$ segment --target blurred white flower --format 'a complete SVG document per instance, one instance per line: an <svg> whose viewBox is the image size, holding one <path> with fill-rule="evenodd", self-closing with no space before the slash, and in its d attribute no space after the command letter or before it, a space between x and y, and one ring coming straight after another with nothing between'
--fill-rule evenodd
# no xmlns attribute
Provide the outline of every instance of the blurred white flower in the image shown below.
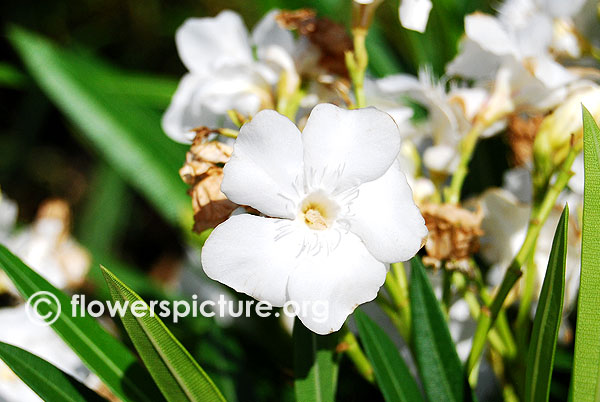
<svg viewBox="0 0 600 402"><path fill-rule="evenodd" d="M257 299L267 301L278 307L291 300L299 305L328 302L328 317L318 317L313 311L303 311L298 316L308 328L321 335L338 330L357 306L375 298L386 277L387 263L407 260L417 252L427 231L422 217L413 201L411 191L397 161L401 141L397 126L389 115L373 108L347 111L330 104L321 104L313 108L302 134L290 120L273 111L261 111L241 129L230 161L226 164L222 190L233 202L255 208L266 216L243 214L231 217L212 232L202 251L202 265L208 276Z"/></svg>
<svg viewBox="0 0 600 402"><path fill-rule="evenodd" d="M558 55L565 55L576 58L581 56L581 50L577 32L572 18L581 12L586 0L573 0L569 1L559 0L508 0L503 3L499 10L499 18L504 22L518 29L525 29L527 25L544 19L546 24L551 25L551 38L549 42L543 42L539 45L547 46L549 50Z"/></svg>
<svg viewBox="0 0 600 402"><path fill-rule="evenodd" d="M432 8L432 2L429 0L401 0L399 8L399 18L401 23L404 28L416 31L423 33L425 31L429 17L430 12Z"/></svg>
<svg viewBox="0 0 600 402"><path fill-rule="evenodd" d="M456 168L459 158L459 146L462 139L472 126L473 121L489 97L488 92L482 88L453 88L447 93L444 81L436 82L428 70L422 70L418 78L404 74L392 75L377 81L378 89L388 96L408 95L428 109L427 123L417 129L418 134L412 136L413 142L419 146L425 138L429 138L432 144L426 148L423 157L424 165L429 169L437 172L452 173ZM493 127L495 131L488 131L491 135L497 131L497 127Z"/></svg>
<svg viewBox="0 0 600 402"><path fill-rule="evenodd" d="M189 71L182 79L162 122L163 130L173 139L179 142L191 142L195 136L191 129L201 126L215 127L224 125L227 111L234 110L246 116L253 115L261 108L273 108L273 87L278 83L281 76L285 74L285 81L291 91L299 82L294 56L299 59L303 57L308 43L304 38L295 40L292 33L278 26L275 17L278 11L271 11L259 22L250 36L241 18L237 13L225 10L213 18L193 18L186 20L176 33L176 44L181 59Z"/></svg>
<svg viewBox="0 0 600 402"><path fill-rule="evenodd" d="M453 61L449 63L446 70L449 75L456 75L489 83L497 79L498 72L504 69L507 73L500 78L508 80L511 98L515 109L528 109L538 111L548 110L560 102L568 92L566 86L577 78L554 59L549 50L553 36L552 18L542 13L533 13L526 17L495 17L480 13L465 16L465 37L462 42L461 51Z"/></svg>
<svg viewBox="0 0 600 402"><path fill-rule="evenodd" d="M16 203L0 193L0 243L5 243L12 232L14 228L16 221L18 213L18 207Z"/></svg>
<svg viewBox="0 0 600 402"><path fill-rule="evenodd" d="M53 285L60 289L75 288L81 285L85 279L90 266L91 260L88 252L69 235L70 211L68 206L63 200L50 200L41 205L36 220L29 226L16 233L8 234L3 242L9 249L29 266ZM17 290L4 273L0 270L0 288L5 287L12 293L17 294Z"/></svg>
<svg viewBox="0 0 600 402"><path fill-rule="evenodd" d="M95 375L90 373L79 358L50 327L42 326L31 322L25 310L25 305L16 307L0 309L0 342L8 343L28 351L42 358L92 388L100 384ZM0 400L8 402L18 402L41 401L40 397L16 376L4 363L0 360Z"/></svg>

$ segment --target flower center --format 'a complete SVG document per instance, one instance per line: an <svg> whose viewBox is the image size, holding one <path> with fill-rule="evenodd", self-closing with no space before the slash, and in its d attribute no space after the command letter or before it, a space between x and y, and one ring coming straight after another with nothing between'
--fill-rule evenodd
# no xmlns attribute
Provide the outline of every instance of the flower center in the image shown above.
<svg viewBox="0 0 600 402"><path fill-rule="evenodd" d="M310 229L317 230L324 230L330 227L334 222L340 209L337 203L330 199L323 191L319 190L308 195L301 204L299 213L299 217Z"/></svg>

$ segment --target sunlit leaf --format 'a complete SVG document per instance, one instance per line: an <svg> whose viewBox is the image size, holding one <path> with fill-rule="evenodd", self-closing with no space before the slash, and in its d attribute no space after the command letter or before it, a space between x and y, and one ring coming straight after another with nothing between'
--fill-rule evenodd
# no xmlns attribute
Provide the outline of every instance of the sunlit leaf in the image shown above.
<svg viewBox="0 0 600 402"><path fill-rule="evenodd" d="M137 303L145 307L145 312L136 317L129 307L121 319L133 343L153 378L165 397L169 401L224 401L224 398L213 382L193 358L156 315L150 313L151 309L142 299L109 271L103 267L103 273L112 295L114 301L119 303L123 306L132 306L132 303Z"/></svg>
<svg viewBox="0 0 600 402"><path fill-rule="evenodd" d="M525 401L547 401L549 397L550 384L552 375L556 345L562 313L564 293L566 255L567 251L568 222L569 212L567 205L562 214L555 233L547 269L537 307L528 355L525 388Z"/></svg>
<svg viewBox="0 0 600 402"><path fill-rule="evenodd" d="M584 144L584 171L585 177L583 216L582 249L581 276L578 305L572 390L575 401L600 401L600 318L598 304L600 297L600 271L597 266L600 259L600 243L598 239L598 232L600 228L600 131L593 117L587 109L583 108Z"/></svg>

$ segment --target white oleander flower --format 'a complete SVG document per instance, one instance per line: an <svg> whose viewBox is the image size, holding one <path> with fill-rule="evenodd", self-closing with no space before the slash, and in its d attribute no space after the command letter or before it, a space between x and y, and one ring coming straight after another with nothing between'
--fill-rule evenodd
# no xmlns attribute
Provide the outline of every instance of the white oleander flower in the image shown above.
<svg viewBox="0 0 600 402"><path fill-rule="evenodd" d="M424 106L428 111L427 123L416 130L419 134L412 135L413 142L419 146L423 139L429 138L432 143L426 149L423 156L423 163L429 169L437 172L452 173L458 164L460 142L470 129L473 121L489 97L488 92L482 88L452 88L447 93L444 82L436 82L428 70L421 70L418 78L407 74L399 74L386 77L377 81L377 87L384 95L397 97L403 94L409 96ZM485 135L494 133L498 130L491 130Z"/></svg>
<svg viewBox="0 0 600 402"><path fill-rule="evenodd" d="M534 14L527 18L526 23L521 23L518 18L504 18L478 13L465 16L465 39L463 39L461 51L453 61L449 63L446 70L448 74L481 81L489 83L498 79L504 79L508 81L513 108L537 111L545 111L557 105L567 95L567 85L575 81L577 77L556 61L550 53L550 47L553 35L552 18L542 14ZM498 73L504 71L503 76Z"/></svg>
<svg viewBox="0 0 600 402"><path fill-rule="evenodd" d="M97 377L88 370L79 358L49 326L42 326L31 321L25 310L25 306L0 308L0 341L19 347L44 359L93 389L100 384ZM42 399L14 374L4 363L0 360L0 401L13 402L32 402L42 401Z"/></svg>
<svg viewBox="0 0 600 402"><path fill-rule="evenodd" d="M411 191L397 161L401 141L399 131L391 116L374 108L347 111L330 104L319 104L312 110L302 134L290 120L274 111L261 111L241 129L231 159L225 166L222 190L233 202L255 208L265 216L242 214L230 218L211 233L202 251L202 265L208 276L257 299L279 307L289 301L301 305L327 305L328 314L322 315L309 308L301 310L298 315L304 325L316 333L325 334L338 330L357 306L375 298L386 277L388 263L408 260L418 251L427 232L423 219L413 200Z"/></svg>
<svg viewBox="0 0 600 402"><path fill-rule="evenodd" d="M17 232L8 234L3 243L15 254L34 270L56 287L60 289L73 289L79 287L84 281L89 269L91 262L90 254L73 239L69 232L70 211L68 205L63 200L50 200L41 205L36 220L30 225ZM14 294L19 294L4 272L0 271L0 292L5 289Z"/></svg>
<svg viewBox="0 0 600 402"><path fill-rule="evenodd" d="M569 1L559 0L506 0L498 10L500 20L507 24L525 32L530 32L536 28L526 26L542 20L546 31L545 41L539 43L538 46L547 46L552 53L577 58L581 56L581 47L573 17L579 15L587 0L573 0Z"/></svg>
<svg viewBox="0 0 600 402"><path fill-rule="evenodd" d="M243 115L250 116L264 108L273 108L273 89L284 73L288 91L292 91L299 83L299 77L296 71L296 62L291 55L298 57L298 63L302 63L306 58L308 43L303 37L295 41L292 33L278 26L275 18L278 11L272 11L265 16L249 34L240 16L234 12L225 10L213 18L190 18L177 30L176 41L178 52L182 61L189 71L182 79L162 120L163 130L175 141L189 143L195 138L192 129L200 126L219 127L225 125L227 110L235 110ZM257 59L254 58L253 49L255 49Z"/></svg>
<svg viewBox="0 0 600 402"><path fill-rule="evenodd" d="M432 2L429 0L401 0L399 8L399 18L401 23L404 28L416 31L423 33L425 31L429 17L430 12L432 8Z"/></svg>

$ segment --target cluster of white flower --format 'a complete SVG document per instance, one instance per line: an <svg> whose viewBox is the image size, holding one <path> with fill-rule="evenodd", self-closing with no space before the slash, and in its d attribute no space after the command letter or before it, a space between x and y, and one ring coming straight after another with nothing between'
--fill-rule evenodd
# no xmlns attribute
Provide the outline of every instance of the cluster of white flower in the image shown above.
<svg viewBox="0 0 600 402"><path fill-rule="evenodd" d="M15 226L18 212L17 204L0 193L0 242L5 245L38 273L55 286L64 290L73 290L82 284L91 263L88 253L69 236L68 207L62 200L51 200L43 204L34 223L27 227L17 230ZM78 357L51 328L32 321L26 310L25 304L20 303L15 306L0 307L0 341L20 347L50 362L62 370L90 386L96 388L100 385L98 378L89 371ZM41 401L40 397L16 376L4 363L0 361L0 400L12 402L31 401ZM19 294L4 272L0 270L0 294L7 293L16 299Z"/></svg>
<svg viewBox="0 0 600 402"><path fill-rule="evenodd" d="M301 301L323 299L331 302L331 318L325 323L315 323L310 316L299 317L308 328L322 334L338 330L357 305L374 299L386 278L387 264L411 259L422 246L429 230L426 261L464 269L481 242L481 255L491 267L487 282L494 287L522 245L533 203L534 171L539 162L559 166L574 138L581 140L581 102L596 116L600 116L600 89L597 85L598 71L587 65L599 33L590 18L593 1L509 0L499 8L497 16L475 13L465 18L465 33L458 55L446 66L446 75L438 80L425 65L417 77L405 74L355 80L361 60L357 43L345 50L346 72L333 71L322 64L325 49L318 45L318 18L310 14L311 36L298 27L303 23L287 12L271 11L249 35L239 15L227 10L212 18L188 19L177 32L176 41L180 57L190 72L183 78L162 123L171 138L197 146L215 141L233 142L215 133L237 138L224 169L209 159L211 169L219 169L220 190L206 187L203 208L219 195L233 203L207 241L201 258L206 275L253 297L279 305L289 300ZM474 199L460 204L460 179L455 189L455 176L464 176L476 140L507 132L516 166L506 173L504 189L491 189ZM580 232L576 213L571 224L565 310L572 306L578 284ZM541 288L559 208L542 228L535 256L535 288ZM423 32L432 6L429 1L403 0L399 11L403 26ZM581 208L583 180L580 157L572 168L576 173L558 202L562 206L567 198L573 211ZM379 1L355 1L358 12L372 13ZM415 102L427 111L425 119L413 119ZM443 202L453 206L446 208L430 207ZM206 177L205 168L196 177ZM356 94L349 92L351 80Z"/></svg>

